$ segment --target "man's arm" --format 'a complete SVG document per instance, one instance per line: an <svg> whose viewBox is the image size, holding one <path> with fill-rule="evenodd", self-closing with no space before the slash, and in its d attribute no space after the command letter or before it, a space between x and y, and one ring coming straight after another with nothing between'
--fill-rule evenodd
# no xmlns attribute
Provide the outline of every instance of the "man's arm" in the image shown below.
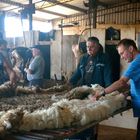
<svg viewBox="0 0 140 140"><path fill-rule="evenodd" d="M34 74L40 62L40 59L37 57L36 59L35 57L29 65L29 68L27 69L25 69L26 73L30 74Z"/></svg>
<svg viewBox="0 0 140 140"><path fill-rule="evenodd" d="M9 78L11 82L11 84L15 84L17 80L17 78L16 74L11 67L8 62L4 59L4 62L3 63L4 67L6 70L9 76Z"/></svg>
<svg viewBox="0 0 140 140"><path fill-rule="evenodd" d="M94 98L98 99L102 96L106 96L104 95L109 94L116 90L118 90L124 87L128 87L128 83L129 79L130 78L122 77L121 78L106 88L105 89L103 93L96 92L94 96Z"/></svg>
<svg viewBox="0 0 140 140"><path fill-rule="evenodd" d="M76 86L76 85L78 81L81 77L81 73L79 68L79 66L69 80L69 83L75 86Z"/></svg>
<svg viewBox="0 0 140 140"><path fill-rule="evenodd" d="M24 71L29 74L34 74L33 70L29 69L26 69L25 67Z"/></svg>
<svg viewBox="0 0 140 140"><path fill-rule="evenodd" d="M118 90L124 87L128 86L128 84L129 78L125 77L121 77L118 81L114 82L113 84L106 88L105 89L105 93L107 94L112 92L116 90Z"/></svg>

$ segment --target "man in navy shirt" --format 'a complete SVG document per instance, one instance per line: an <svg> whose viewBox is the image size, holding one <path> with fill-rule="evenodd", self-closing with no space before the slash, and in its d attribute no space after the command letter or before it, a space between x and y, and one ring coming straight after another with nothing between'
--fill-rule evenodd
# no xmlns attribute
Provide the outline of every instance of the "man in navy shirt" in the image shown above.
<svg viewBox="0 0 140 140"><path fill-rule="evenodd" d="M103 52L103 48L100 44L98 38L94 37L89 37L86 44L87 44L87 53L82 56L79 63L77 68L73 75L72 76L69 81L70 83L71 84L75 86L82 85L86 85L91 86L91 84L98 84L104 87L105 87L109 86L112 82L112 72L111 65L109 57L106 53Z"/></svg>
<svg viewBox="0 0 140 140"><path fill-rule="evenodd" d="M137 132L137 136L136 140L140 140L140 53L137 48L136 45L136 44L133 40L129 39L124 39L120 41L117 48L120 55L122 59L123 59L129 63L130 63L127 69L118 81L114 82L111 86L107 87L102 95L108 94L114 91L127 86L129 79L130 81L131 92L131 96L133 111L134 117L138 117ZM97 92L96 97L100 96Z"/></svg>
<svg viewBox="0 0 140 140"><path fill-rule="evenodd" d="M112 82L112 73L111 64L109 58L107 54L103 52L103 48L99 42L99 40L98 38L93 36L94 37L89 37L86 43L87 49L87 53L84 54L81 58L76 70L72 76L69 81L70 85L76 86L83 85L91 86L91 84L98 84L104 87L105 87L109 86ZM97 127L92 127L88 129L87 129L78 135L73 138L78 139L87 139L89 138L95 140L97 139L96 132L95 133Z"/></svg>

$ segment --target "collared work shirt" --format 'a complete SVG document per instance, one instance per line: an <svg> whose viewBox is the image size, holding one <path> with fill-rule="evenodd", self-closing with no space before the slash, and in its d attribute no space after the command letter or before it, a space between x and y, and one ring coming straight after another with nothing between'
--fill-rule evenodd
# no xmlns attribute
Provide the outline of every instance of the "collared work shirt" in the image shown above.
<svg viewBox="0 0 140 140"><path fill-rule="evenodd" d="M132 105L133 109L134 117L140 117L140 54L138 54L135 59L131 62L127 69L124 73L123 76L129 78L130 80L131 89Z"/></svg>

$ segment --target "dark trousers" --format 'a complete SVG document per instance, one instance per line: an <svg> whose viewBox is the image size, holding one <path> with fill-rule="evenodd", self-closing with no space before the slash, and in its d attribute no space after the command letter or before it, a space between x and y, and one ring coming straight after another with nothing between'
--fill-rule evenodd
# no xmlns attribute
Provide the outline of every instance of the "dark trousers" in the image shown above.
<svg viewBox="0 0 140 140"><path fill-rule="evenodd" d="M43 79L36 79L29 81L29 86L32 86L43 87Z"/></svg>
<svg viewBox="0 0 140 140"><path fill-rule="evenodd" d="M137 129L137 131L136 140L140 140L140 118L138 118Z"/></svg>

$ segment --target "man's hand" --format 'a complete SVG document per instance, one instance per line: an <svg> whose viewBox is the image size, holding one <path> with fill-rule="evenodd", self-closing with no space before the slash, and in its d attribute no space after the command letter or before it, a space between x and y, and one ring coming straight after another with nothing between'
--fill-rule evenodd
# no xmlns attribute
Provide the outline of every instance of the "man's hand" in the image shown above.
<svg viewBox="0 0 140 140"><path fill-rule="evenodd" d="M30 69L25 68L24 71L28 74L34 74L34 72Z"/></svg>
<svg viewBox="0 0 140 140"><path fill-rule="evenodd" d="M99 99L102 95L100 93L96 92L94 96L95 99L98 100L99 100Z"/></svg>
<svg viewBox="0 0 140 140"><path fill-rule="evenodd" d="M91 94L87 97L92 101L93 101L93 102L97 100L95 96Z"/></svg>
<svg viewBox="0 0 140 140"><path fill-rule="evenodd" d="M106 95L105 91L101 92L103 93L97 91L92 97L94 101L95 99L98 100L99 100L99 98Z"/></svg>
<svg viewBox="0 0 140 140"><path fill-rule="evenodd" d="M16 73L12 70L9 75L9 78L12 86L15 86L18 78L17 79Z"/></svg>

